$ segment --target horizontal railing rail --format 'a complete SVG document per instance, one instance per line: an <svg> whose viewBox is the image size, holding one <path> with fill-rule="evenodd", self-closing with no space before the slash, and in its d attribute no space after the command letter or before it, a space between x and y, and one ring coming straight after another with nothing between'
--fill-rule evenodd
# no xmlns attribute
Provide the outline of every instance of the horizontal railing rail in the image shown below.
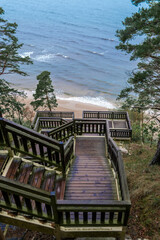
<svg viewBox="0 0 160 240"><path fill-rule="evenodd" d="M130 129L110 129L111 137L114 138L131 138L132 136L132 130Z"/></svg>
<svg viewBox="0 0 160 240"><path fill-rule="evenodd" d="M72 121L70 122L65 124L57 128L52 130L49 133L48 131L48 136L59 141L64 141L64 142L70 138L72 136L74 136L74 121Z"/></svg>
<svg viewBox="0 0 160 240"><path fill-rule="evenodd" d="M34 130L38 132L42 129L51 129L56 128L64 124L68 123L65 119L59 118L55 118L51 117L53 118L47 117L49 118L43 117L38 117L34 127Z"/></svg>
<svg viewBox="0 0 160 240"><path fill-rule="evenodd" d="M71 165L71 160L73 159L74 149L74 138L72 135L72 138L71 136L65 144L64 147L64 157L65 167L65 171L67 171L67 170Z"/></svg>
<svg viewBox="0 0 160 240"><path fill-rule="evenodd" d="M128 112L124 112L118 111L119 112L113 111L83 111L83 118L91 118L106 119L126 119L127 113Z"/></svg>
<svg viewBox="0 0 160 240"><path fill-rule="evenodd" d="M13 180L0 176L0 195L1 199L0 204L0 208L1 208L14 211L20 214L24 215L24 214L29 216L51 221L57 221L57 210L55 192L51 192L51 193L45 191L31 186L27 184L23 184Z"/></svg>
<svg viewBox="0 0 160 240"><path fill-rule="evenodd" d="M49 221L55 222L61 226L75 226L79 227L86 226L94 226L98 227L103 226L126 226L128 219L130 207L130 201L119 201L115 200L111 201L107 200L103 201L103 200L96 201L96 200L56 200L55 192L49 193L43 190L24 184L18 182L13 180L8 179L4 177L0 176L0 192L1 196L0 207L1 208L9 210L14 211L18 214L27 215L39 219L43 219Z"/></svg>
<svg viewBox="0 0 160 240"><path fill-rule="evenodd" d="M74 125L75 133L78 134L89 133L103 135L105 134L105 124L106 124L104 120L97 120L89 119L91 120L85 119L75 119L74 121Z"/></svg>
<svg viewBox="0 0 160 240"><path fill-rule="evenodd" d="M84 227L91 226L126 226L128 219L129 216L130 202L124 201L107 201L97 200L99 201L91 200L64 200L62 201L58 200L57 203L58 217L61 226L86 226Z"/></svg>
<svg viewBox="0 0 160 240"><path fill-rule="evenodd" d="M49 165L55 166L62 167L63 164L62 153L63 144L55 140L36 132L33 130L27 128L8 120L1 118L0 119L0 133L1 131L0 137L0 141L7 145L7 147L9 147L16 152L19 152L25 155L33 157L33 159L38 159L45 163Z"/></svg>
<svg viewBox="0 0 160 240"><path fill-rule="evenodd" d="M128 187L125 173L124 166L121 154L121 152L114 140L112 139L111 134L112 134L111 131L109 133L108 126L108 122L106 125L106 137L108 145L108 152L110 156L111 161L116 172L118 176L120 187L122 198L122 200L126 201L130 201Z"/></svg>
<svg viewBox="0 0 160 240"><path fill-rule="evenodd" d="M52 111L37 111L35 116L33 120L31 125L33 129L38 117L56 117L61 118L74 119L74 112L68 112Z"/></svg>
<svg viewBox="0 0 160 240"><path fill-rule="evenodd" d="M74 119L74 120L55 129L50 131L48 134L48 136L59 141L65 141L75 134L80 135L84 133L91 133L95 134L104 135L105 133L105 124L106 124L105 120L96 120L78 119Z"/></svg>
<svg viewBox="0 0 160 240"><path fill-rule="evenodd" d="M132 130L131 124L128 112L126 112L126 119L128 126L129 129Z"/></svg>

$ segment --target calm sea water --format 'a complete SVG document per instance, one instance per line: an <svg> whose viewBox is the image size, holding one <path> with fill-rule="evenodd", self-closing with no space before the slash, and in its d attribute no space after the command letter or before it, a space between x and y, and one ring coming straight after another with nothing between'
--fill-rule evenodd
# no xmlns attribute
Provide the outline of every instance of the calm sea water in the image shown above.
<svg viewBox="0 0 160 240"><path fill-rule="evenodd" d="M132 5L130 0L116 0L112 1L108 0L43 0L1 0L1 5L6 12L4 17L10 21L18 23L18 28L17 35L20 42L24 43L23 47L20 51L21 56L30 56L35 64L21 67L29 74L29 77L16 76L15 74L6 78L11 81L19 88L34 90L37 83L36 76L45 70L50 71L54 86L57 94L59 98L63 99L67 98L71 100L77 100L83 102L97 103L95 104L110 107L109 103L115 100L119 92L126 84L129 72L136 66L136 62L129 62L129 56L122 52L115 49L115 46L118 45L118 40L115 36L116 30L122 28L122 22L124 18L130 15L138 9Z"/></svg>

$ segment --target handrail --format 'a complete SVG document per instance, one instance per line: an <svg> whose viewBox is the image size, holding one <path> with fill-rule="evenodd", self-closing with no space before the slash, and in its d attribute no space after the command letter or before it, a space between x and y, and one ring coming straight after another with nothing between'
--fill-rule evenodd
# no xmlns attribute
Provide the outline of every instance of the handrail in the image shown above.
<svg viewBox="0 0 160 240"><path fill-rule="evenodd" d="M128 221L130 206L130 201L118 201L114 200L112 201L108 200L102 201L104 200L97 200L99 201L93 200L58 200L57 203L57 208L60 224L62 226L96 226L126 226Z"/></svg>
<svg viewBox="0 0 160 240"><path fill-rule="evenodd" d="M34 131L25 127L8 120L1 118L0 119L0 130L1 134L0 135L1 139L0 141L2 141L9 147L13 150L33 157L34 159L38 159L47 164L61 167L62 165L61 156L62 152L62 148L61 144L57 141Z"/></svg>
<svg viewBox="0 0 160 240"><path fill-rule="evenodd" d="M32 122L32 123L31 125L33 129L38 117L56 117L65 118L69 118L74 119L74 112L68 112L52 111L37 111L35 116Z"/></svg>
<svg viewBox="0 0 160 240"><path fill-rule="evenodd" d="M74 135L75 134L90 133L96 133L102 135L106 134L105 133L105 125L106 121L105 120L91 119L74 119L74 120L70 122L48 132L48 135L53 138L60 141L64 141L68 139L69 137Z"/></svg>
<svg viewBox="0 0 160 240"><path fill-rule="evenodd" d="M97 119L95 118L102 119L126 119L126 117L127 113L122 111L85 111L87 110L83 111L83 118L93 118Z"/></svg>
<svg viewBox="0 0 160 240"><path fill-rule="evenodd" d="M124 166L121 154L121 152L117 145L110 135L111 134L106 134L106 136L108 144L108 151L110 155L111 159L112 162L117 173L119 178L120 188L121 188L122 200L129 201L130 201L128 188L127 183L126 177L125 175ZM106 133L108 133L108 124L106 124ZM107 120L106 122L108 122Z"/></svg>
<svg viewBox="0 0 160 240"><path fill-rule="evenodd" d="M54 138L52 139L56 139L60 141L64 141L70 137L74 135L74 121L71 121L71 122L64 124L61 126L57 127L57 128L52 130L49 132L48 133L49 137Z"/></svg>
<svg viewBox="0 0 160 240"><path fill-rule="evenodd" d="M38 117L34 126L34 130L38 132L39 132L40 128L47 129L52 129L60 126L69 122L65 120L66 119L51 117L53 118L47 117Z"/></svg>
<svg viewBox="0 0 160 240"><path fill-rule="evenodd" d="M4 208L12 210L17 211L22 214L27 214L34 217L41 219L53 221L57 220L55 218L57 215L57 208L56 203L55 192L50 193L27 184L23 184L19 182L14 180L8 179L5 177L0 176L0 190L4 200L0 200L0 208Z"/></svg>
<svg viewBox="0 0 160 240"><path fill-rule="evenodd" d="M126 119L128 126L129 129L132 130L131 124L128 112L126 114Z"/></svg>

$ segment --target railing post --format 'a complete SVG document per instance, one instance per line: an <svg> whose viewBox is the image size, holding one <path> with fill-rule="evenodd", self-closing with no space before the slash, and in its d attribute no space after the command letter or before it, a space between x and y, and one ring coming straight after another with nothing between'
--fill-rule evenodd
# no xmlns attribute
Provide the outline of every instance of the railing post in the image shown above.
<svg viewBox="0 0 160 240"><path fill-rule="evenodd" d="M56 195L55 191L53 191L50 193L51 201L51 205L53 210L54 218L55 223L58 224L59 222L58 214L57 207L56 199Z"/></svg>
<svg viewBox="0 0 160 240"><path fill-rule="evenodd" d="M61 157L62 171L63 176L65 179L65 162L64 149L64 143L62 142L60 142L60 151Z"/></svg>

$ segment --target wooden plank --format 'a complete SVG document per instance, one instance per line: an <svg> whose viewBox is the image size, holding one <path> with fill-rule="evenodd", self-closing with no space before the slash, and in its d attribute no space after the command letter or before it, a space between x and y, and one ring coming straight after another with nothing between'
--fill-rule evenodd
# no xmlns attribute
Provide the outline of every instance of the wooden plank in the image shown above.
<svg viewBox="0 0 160 240"><path fill-rule="evenodd" d="M21 162L21 159L19 158L14 158L10 166L6 175L7 178L14 179L16 178L16 174Z"/></svg>
<svg viewBox="0 0 160 240"><path fill-rule="evenodd" d="M76 137L76 158L70 171L67 177L64 199L77 200L88 200L92 199L97 200L112 200L117 199L117 195L116 186L113 175L108 162L105 155L105 141L104 137ZM86 131L92 131L93 125L88 125L88 130L86 126ZM84 219L87 223L87 218L85 213L83 221Z"/></svg>

